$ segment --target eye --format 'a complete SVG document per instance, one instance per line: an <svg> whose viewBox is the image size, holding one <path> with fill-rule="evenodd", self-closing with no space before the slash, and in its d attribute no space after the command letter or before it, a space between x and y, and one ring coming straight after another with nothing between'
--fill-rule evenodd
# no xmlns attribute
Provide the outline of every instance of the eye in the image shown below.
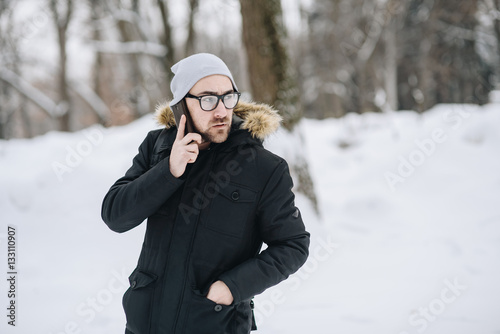
<svg viewBox="0 0 500 334"><path fill-rule="evenodd" d="M209 104L213 104L216 103L217 99L217 97L215 96L205 96L203 97L202 98L202 102Z"/></svg>

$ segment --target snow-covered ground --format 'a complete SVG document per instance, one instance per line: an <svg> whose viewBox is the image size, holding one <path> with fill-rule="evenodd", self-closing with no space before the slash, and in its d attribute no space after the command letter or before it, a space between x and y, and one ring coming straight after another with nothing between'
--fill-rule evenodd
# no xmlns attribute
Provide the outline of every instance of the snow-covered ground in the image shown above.
<svg viewBox="0 0 500 334"><path fill-rule="evenodd" d="M302 124L308 159L320 201L321 217L316 217L308 202L300 195L297 200L312 236L311 255L305 266L289 279L256 298L256 315L260 334L327 333L354 334L441 334L500 333L500 115L500 103L482 107L462 105L441 105L422 115L411 112L353 115L337 120L305 120ZM111 232L100 219L101 200L110 186L128 167L147 131L156 127L151 117L147 116L129 125L108 129L97 127L71 134L53 132L31 140L0 141L0 266L3 279L0 285L0 333L83 334L122 333L125 321L120 298L128 285L127 277L136 265L144 233L144 225L122 235ZM8 326L8 273L7 261L8 225L16 228L16 327ZM270 139L269 147L279 152L282 146L279 135Z"/></svg>

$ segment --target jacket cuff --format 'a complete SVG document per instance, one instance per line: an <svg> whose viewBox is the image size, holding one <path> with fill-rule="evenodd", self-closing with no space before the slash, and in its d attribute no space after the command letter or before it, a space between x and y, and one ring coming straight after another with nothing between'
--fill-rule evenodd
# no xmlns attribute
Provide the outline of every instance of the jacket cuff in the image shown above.
<svg viewBox="0 0 500 334"><path fill-rule="evenodd" d="M159 162L162 175L164 176L167 181L175 187L179 187L180 186L184 183L185 179L185 174L178 178L174 177L171 173L169 165L169 156L165 157L160 163Z"/></svg>
<svg viewBox="0 0 500 334"><path fill-rule="evenodd" d="M219 279L225 283L231 292L233 299L233 304L237 304L243 301L242 297L235 283L226 275L222 275Z"/></svg>

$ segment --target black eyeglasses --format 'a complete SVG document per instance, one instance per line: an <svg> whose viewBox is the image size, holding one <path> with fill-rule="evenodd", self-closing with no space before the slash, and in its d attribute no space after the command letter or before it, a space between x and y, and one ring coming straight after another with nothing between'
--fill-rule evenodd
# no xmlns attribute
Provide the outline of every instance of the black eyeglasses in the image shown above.
<svg viewBox="0 0 500 334"><path fill-rule="evenodd" d="M222 95L210 95L196 96L188 93L186 96L188 98L193 98L198 100L200 104L201 109L205 111L211 111L215 109L218 105L221 99L224 105L228 109L233 109L237 104L242 93L236 92L226 94Z"/></svg>

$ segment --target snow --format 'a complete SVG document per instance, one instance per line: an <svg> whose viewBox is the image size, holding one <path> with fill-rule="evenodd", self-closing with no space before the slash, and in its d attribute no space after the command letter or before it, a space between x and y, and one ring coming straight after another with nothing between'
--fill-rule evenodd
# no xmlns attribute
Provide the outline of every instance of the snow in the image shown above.
<svg viewBox="0 0 500 334"><path fill-rule="evenodd" d="M299 333L399 334L500 333L500 286L500 210L498 206L500 195L500 131L500 104L492 104L481 107L470 105L440 105L421 115L410 111L381 114L348 115L342 119L304 120L301 126L308 160L320 202L321 217L317 217L305 198L298 194L297 201L312 237L310 259L298 273L256 298L256 316L260 334ZM111 184L125 172L147 132L157 127L150 114L130 125L106 129L98 125L73 134L54 132L29 140L0 141L0 266L7 277L7 225L15 226L17 242L17 315L16 328L7 325L7 282L0 284L0 304L4 314L0 323L0 333L93 333L123 333L125 320L120 299L127 286L127 277L136 265L144 234L144 224L124 234L111 232L100 219L100 203ZM271 138L268 147L277 152L291 152L284 133Z"/></svg>

